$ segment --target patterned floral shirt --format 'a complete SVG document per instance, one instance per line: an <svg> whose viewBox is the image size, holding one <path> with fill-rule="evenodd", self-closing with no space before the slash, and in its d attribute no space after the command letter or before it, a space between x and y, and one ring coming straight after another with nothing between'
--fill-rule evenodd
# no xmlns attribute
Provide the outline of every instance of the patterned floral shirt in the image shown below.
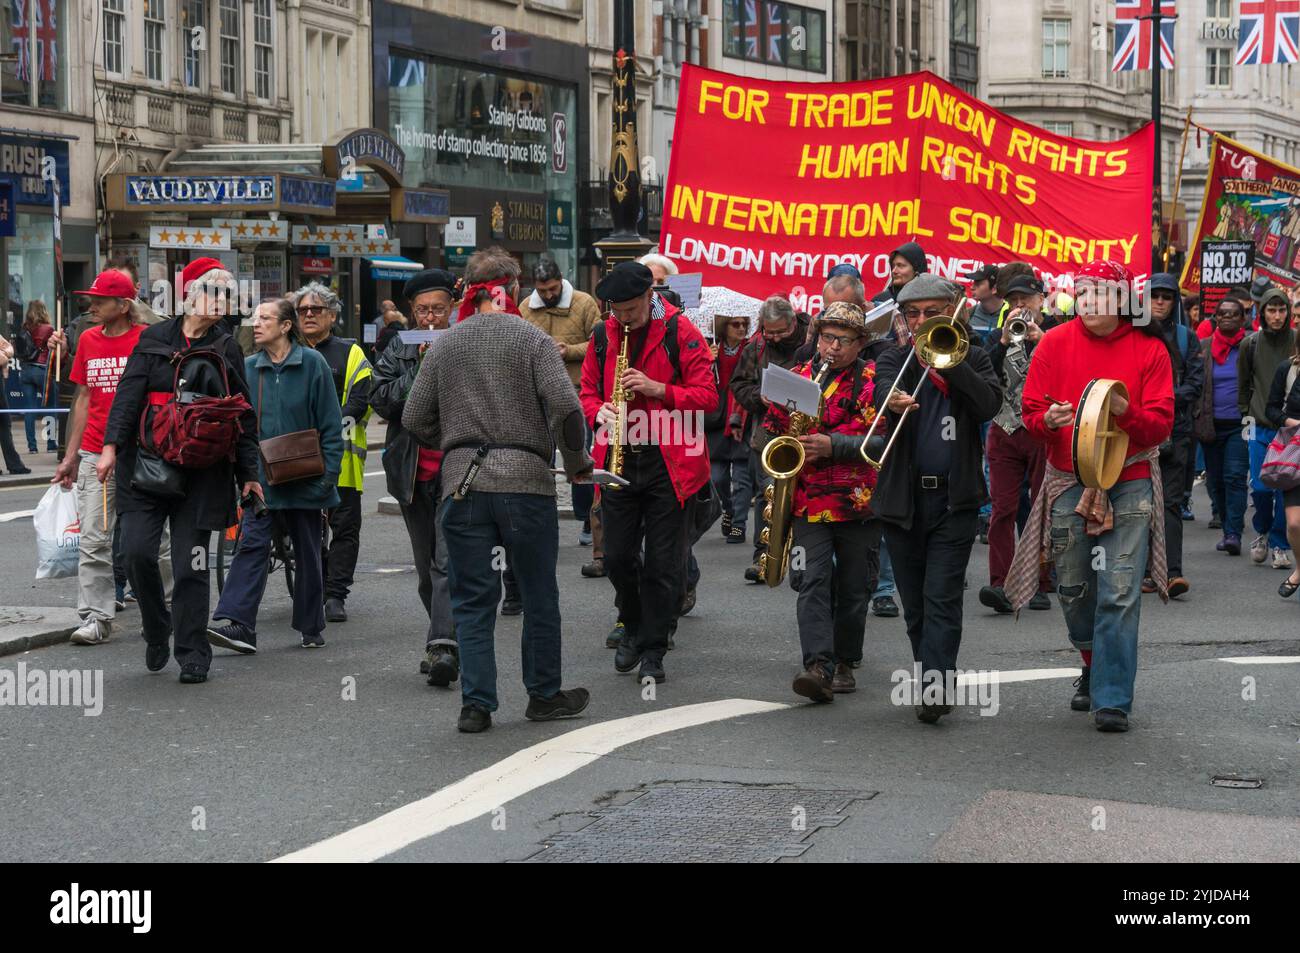
<svg viewBox="0 0 1300 953"><path fill-rule="evenodd" d="M859 459L845 461L821 460L805 464L796 482L793 514L813 522L832 522L870 519L873 515L870 504L876 481L877 471ZM864 362L855 395L852 391L857 373L854 365L850 365L835 375L829 373L823 383L825 406L822 419L808 432L865 435L877 414L872 402L875 374L875 362ZM764 419L764 427L774 435L784 434L788 430L790 415L784 408L770 406ZM792 372L811 379L813 375L810 362L790 368Z"/></svg>

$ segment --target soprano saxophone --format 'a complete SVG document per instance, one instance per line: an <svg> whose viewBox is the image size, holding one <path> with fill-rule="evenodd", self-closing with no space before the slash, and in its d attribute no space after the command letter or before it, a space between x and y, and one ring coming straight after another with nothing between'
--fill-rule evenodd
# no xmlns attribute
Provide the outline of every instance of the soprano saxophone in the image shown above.
<svg viewBox="0 0 1300 953"><path fill-rule="evenodd" d="M622 382L623 377L628 368L628 347L629 335L624 327L619 354L616 362L611 400L615 407L615 416L607 470L617 476L622 476L624 447L627 433L627 409L628 393ZM612 484L604 489L611 490L618 489L617 485Z"/></svg>

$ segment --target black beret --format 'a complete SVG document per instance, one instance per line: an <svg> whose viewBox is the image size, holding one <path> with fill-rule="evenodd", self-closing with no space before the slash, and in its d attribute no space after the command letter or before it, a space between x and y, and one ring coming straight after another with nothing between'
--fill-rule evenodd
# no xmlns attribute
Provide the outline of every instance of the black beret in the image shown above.
<svg viewBox="0 0 1300 953"><path fill-rule="evenodd" d="M649 268L639 262L629 261L617 265L596 285L596 297L602 301L619 302L631 300L644 295L654 284L653 275Z"/></svg>
<svg viewBox="0 0 1300 953"><path fill-rule="evenodd" d="M430 268L416 273L406 281L402 293L405 298L410 301L420 294L432 290L444 290L454 298L454 288L457 280L452 273L442 269Z"/></svg>

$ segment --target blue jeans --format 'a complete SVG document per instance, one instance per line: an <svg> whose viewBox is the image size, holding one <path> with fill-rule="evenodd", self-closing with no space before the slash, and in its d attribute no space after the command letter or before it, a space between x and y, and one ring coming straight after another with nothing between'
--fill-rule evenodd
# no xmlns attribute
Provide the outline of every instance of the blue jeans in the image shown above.
<svg viewBox="0 0 1300 953"><path fill-rule="evenodd" d="M1242 535L1247 498L1247 481L1249 470L1249 452L1238 421L1216 421L1216 438L1214 442L1203 444L1206 463L1206 483L1217 513L1223 521L1223 535Z"/></svg>
<svg viewBox="0 0 1300 953"><path fill-rule="evenodd" d="M529 697L552 698L561 688L561 631L556 568L558 553L558 518L554 497L537 494L470 492L462 501L447 497L440 508L440 523L447 549L449 591L454 628L459 647L463 704L476 706L491 712L498 708L494 635L497 607L501 596L499 559L507 550L524 609L521 648L523 680Z"/></svg>
<svg viewBox="0 0 1300 953"><path fill-rule="evenodd" d="M890 558L885 539L881 537L879 552L879 569L876 589L872 595L872 599L888 597L892 598L896 592L893 566Z"/></svg>
<svg viewBox="0 0 1300 953"><path fill-rule="evenodd" d="M1084 519L1074 512L1084 489L1077 485L1063 492L1052 504L1050 536L1060 599L1070 640L1078 650L1091 650L1091 694L1093 711L1105 708L1131 712L1137 665L1137 647L1141 605L1140 581L1146 569L1153 502L1150 478L1120 482L1109 491L1114 517L1113 529L1095 537L1086 535Z"/></svg>
<svg viewBox="0 0 1300 953"><path fill-rule="evenodd" d="M1290 547L1286 535L1286 524L1282 491L1268 489L1260 480L1260 469L1270 444L1276 435L1277 430L1257 427L1253 439L1248 443L1250 486L1254 509L1252 523L1255 533L1259 535L1267 533L1270 547L1289 551Z"/></svg>
<svg viewBox="0 0 1300 953"><path fill-rule="evenodd" d="M25 407L33 409L45 407L54 407L57 401L57 387L51 385L48 399L44 400L47 365L23 363L19 376L25 399ZM24 415L25 432L29 450L34 453L38 448L36 437L36 425L39 415L34 413ZM47 438L47 450L54 450L57 446L57 440Z"/></svg>
<svg viewBox="0 0 1300 953"><path fill-rule="evenodd" d="M749 505L754 493L748 454L743 458L732 460L713 460L711 464L711 475L713 486L720 496L724 511L731 515L733 525L745 530L748 521Z"/></svg>

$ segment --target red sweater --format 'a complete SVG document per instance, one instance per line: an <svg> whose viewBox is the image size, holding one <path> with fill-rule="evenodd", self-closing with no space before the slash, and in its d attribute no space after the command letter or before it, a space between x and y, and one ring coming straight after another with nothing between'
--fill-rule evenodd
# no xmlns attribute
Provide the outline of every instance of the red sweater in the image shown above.
<svg viewBox="0 0 1300 953"><path fill-rule="evenodd" d="M1036 346L1024 386L1022 402L1022 419L1029 433L1047 446L1049 462L1060 470L1072 471L1072 424L1050 431L1044 424L1044 415L1051 405L1045 394L1077 405L1087 384L1096 377L1123 381L1129 392L1129 411L1113 420L1129 437L1129 456L1160 443L1172 433L1174 410L1171 363L1165 345L1158 339L1136 331L1131 324L1122 321L1114 332L1101 338L1087 330L1082 320L1076 319L1048 331ZM1119 481L1150 477L1150 465L1144 461L1123 469Z"/></svg>

